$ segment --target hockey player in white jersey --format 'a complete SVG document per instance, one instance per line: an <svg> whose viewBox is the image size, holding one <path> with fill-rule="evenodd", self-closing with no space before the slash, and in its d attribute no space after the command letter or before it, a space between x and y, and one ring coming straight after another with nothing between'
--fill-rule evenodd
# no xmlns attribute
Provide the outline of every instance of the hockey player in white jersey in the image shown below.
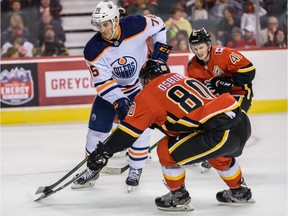
<svg viewBox="0 0 288 216"><path fill-rule="evenodd" d="M119 19L119 9L112 1L106 2L102 1L96 7L92 15L91 23L93 30L98 31L87 43L84 50L84 58L91 74L92 80L97 91L90 115L89 126L86 141L86 155L88 155L96 148L99 141L103 142L109 135L114 119L117 114L120 121L124 119L136 94L141 90L141 85L138 79L139 73L142 66L146 61L148 56L148 49L146 41L151 35L154 40L154 49L149 58L156 59L167 60L172 47L166 44L166 31L164 23L160 17L154 16L150 16L132 15ZM146 130L132 147L128 148L128 161L130 168L126 183L129 187L134 186L138 186L142 170L148 157L148 153L150 137L149 130ZM100 174L87 168L88 171L72 184L73 189L89 187L94 185Z"/></svg>

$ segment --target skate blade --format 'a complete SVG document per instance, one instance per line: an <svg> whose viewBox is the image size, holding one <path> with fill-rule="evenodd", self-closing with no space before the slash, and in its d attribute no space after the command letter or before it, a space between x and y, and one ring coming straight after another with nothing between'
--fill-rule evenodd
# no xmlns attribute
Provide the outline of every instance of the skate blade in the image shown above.
<svg viewBox="0 0 288 216"><path fill-rule="evenodd" d="M89 188L95 185L95 181L91 182L89 182L84 184L80 184L72 183L71 188L72 189L82 189Z"/></svg>
<svg viewBox="0 0 288 216"><path fill-rule="evenodd" d="M201 174L208 172L211 168L204 168L204 166L201 170Z"/></svg>
<svg viewBox="0 0 288 216"><path fill-rule="evenodd" d="M135 191L136 186L133 186L127 185L127 192L129 193L133 191L134 189Z"/></svg>
<svg viewBox="0 0 288 216"><path fill-rule="evenodd" d="M248 204L252 204L256 202L253 198L249 198L251 199L243 201L231 202L221 202L219 201L220 204L227 205L237 205Z"/></svg>
<svg viewBox="0 0 288 216"><path fill-rule="evenodd" d="M158 209L162 211L178 212L193 211L194 209L195 208L191 205L189 204L185 204L183 205L179 205L175 207L159 207L157 206Z"/></svg>

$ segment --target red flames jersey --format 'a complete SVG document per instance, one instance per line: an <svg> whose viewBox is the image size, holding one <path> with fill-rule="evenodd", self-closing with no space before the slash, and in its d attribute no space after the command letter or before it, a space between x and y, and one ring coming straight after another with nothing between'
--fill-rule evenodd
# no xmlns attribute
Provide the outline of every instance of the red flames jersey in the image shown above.
<svg viewBox="0 0 288 216"><path fill-rule="evenodd" d="M252 86L251 82L254 78L255 74L255 68L251 62L239 52L233 49L225 47L212 46L211 54L210 59L206 65L199 61L195 55L189 62L187 72L189 77L197 79L203 83L213 77L222 76L228 76L233 77L235 84L232 89L232 94L235 96L239 96L247 94L252 94Z"/></svg>
<svg viewBox="0 0 288 216"><path fill-rule="evenodd" d="M180 133L185 133L195 131L202 124L203 124L214 116L236 109L239 105L237 101L228 93L217 96L211 94L204 84L194 79L185 77L176 73L169 73L158 77L149 82L140 93L136 96L132 105L126 117L124 123L123 121L108 141L109 151L111 153L115 152L115 149L121 149L121 146L131 146L136 139L140 136L145 129L154 124L164 132L170 135L176 135Z"/></svg>

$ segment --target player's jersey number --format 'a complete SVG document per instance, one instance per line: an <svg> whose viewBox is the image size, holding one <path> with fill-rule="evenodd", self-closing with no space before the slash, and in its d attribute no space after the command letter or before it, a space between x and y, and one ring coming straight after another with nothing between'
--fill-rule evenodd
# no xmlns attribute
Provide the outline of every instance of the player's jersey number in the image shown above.
<svg viewBox="0 0 288 216"><path fill-rule="evenodd" d="M210 100L214 98L215 98L204 85L200 82L194 79L186 79L185 82L187 86L180 85L176 85L169 89L167 93L168 98L174 103L178 105L186 114L199 107L203 105L204 103L203 99L206 100Z"/></svg>
<svg viewBox="0 0 288 216"><path fill-rule="evenodd" d="M97 69L94 65L90 65L89 68L89 70L91 74L93 77L97 77L99 75L99 71Z"/></svg>

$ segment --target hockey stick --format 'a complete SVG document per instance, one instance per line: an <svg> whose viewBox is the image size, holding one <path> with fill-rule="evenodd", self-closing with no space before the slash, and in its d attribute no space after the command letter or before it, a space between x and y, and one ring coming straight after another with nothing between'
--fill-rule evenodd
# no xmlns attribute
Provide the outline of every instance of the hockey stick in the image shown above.
<svg viewBox="0 0 288 216"><path fill-rule="evenodd" d="M81 177L82 175L83 174L88 170L86 169L80 173L76 176L70 180L69 181L58 188L54 190L51 190L54 188L49 188L48 190L46 186L46 191L44 190L39 198L38 198L33 201L37 201L36 202L45 198L52 195L53 194L65 188L72 183ZM36 195L38 191L41 187L37 190Z"/></svg>
<svg viewBox="0 0 288 216"><path fill-rule="evenodd" d="M51 195L51 194L55 193L52 189L59 185L61 183L70 176L76 171L88 160L89 156L87 157L83 160L76 166L64 176L55 183L49 186L40 186L37 190L35 194L36 194L36 195L40 193L47 194ZM40 200L38 199L34 200L36 201ZM80 174L79 176L81 176Z"/></svg>
<svg viewBox="0 0 288 216"><path fill-rule="evenodd" d="M78 175L67 182L61 186L54 190L52 190L70 176L84 164L89 158L89 156L83 160L75 167L59 180L55 183L49 186L40 186L35 193L36 195L42 193L40 197L34 200L35 201L39 201L65 188L72 183L82 176L86 171L86 169L83 171ZM113 168L107 167L105 171L110 172L106 174L121 174L129 168L129 166L128 164L121 168ZM157 146L159 142L158 142L154 144L148 149L148 152L150 152ZM105 168L104 166L103 170Z"/></svg>
<svg viewBox="0 0 288 216"><path fill-rule="evenodd" d="M126 171L129 167L129 164L126 164L125 166L117 168L115 167L104 167L101 171L102 174L117 175L119 175ZM149 147L148 152L149 153L151 153L154 148L157 147L157 146L160 141L159 139L159 141L155 143L151 146Z"/></svg>
<svg viewBox="0 0 288 216"><path fill-rule="evenodd" d="M86 163L89 158L91 154L87 157L86 157L76 166L64 176L55 183L49 186L40 186L37 190L35 194L36 195L42 193L43 193L39 198L34 201L37 201L51 195L57 191L55 191L51 190L57 186L70 176L76 171L84 164ZM77 177L79 177L85 172L83 171L82 173L75 178L74 178L68 182L67 181L67 185L65 187L63 184L64 188L70 184L74 181L78 179ZM109 137L103 142L104 144L108 139ZM46 197L45 195L46 193Z"/></svg>

